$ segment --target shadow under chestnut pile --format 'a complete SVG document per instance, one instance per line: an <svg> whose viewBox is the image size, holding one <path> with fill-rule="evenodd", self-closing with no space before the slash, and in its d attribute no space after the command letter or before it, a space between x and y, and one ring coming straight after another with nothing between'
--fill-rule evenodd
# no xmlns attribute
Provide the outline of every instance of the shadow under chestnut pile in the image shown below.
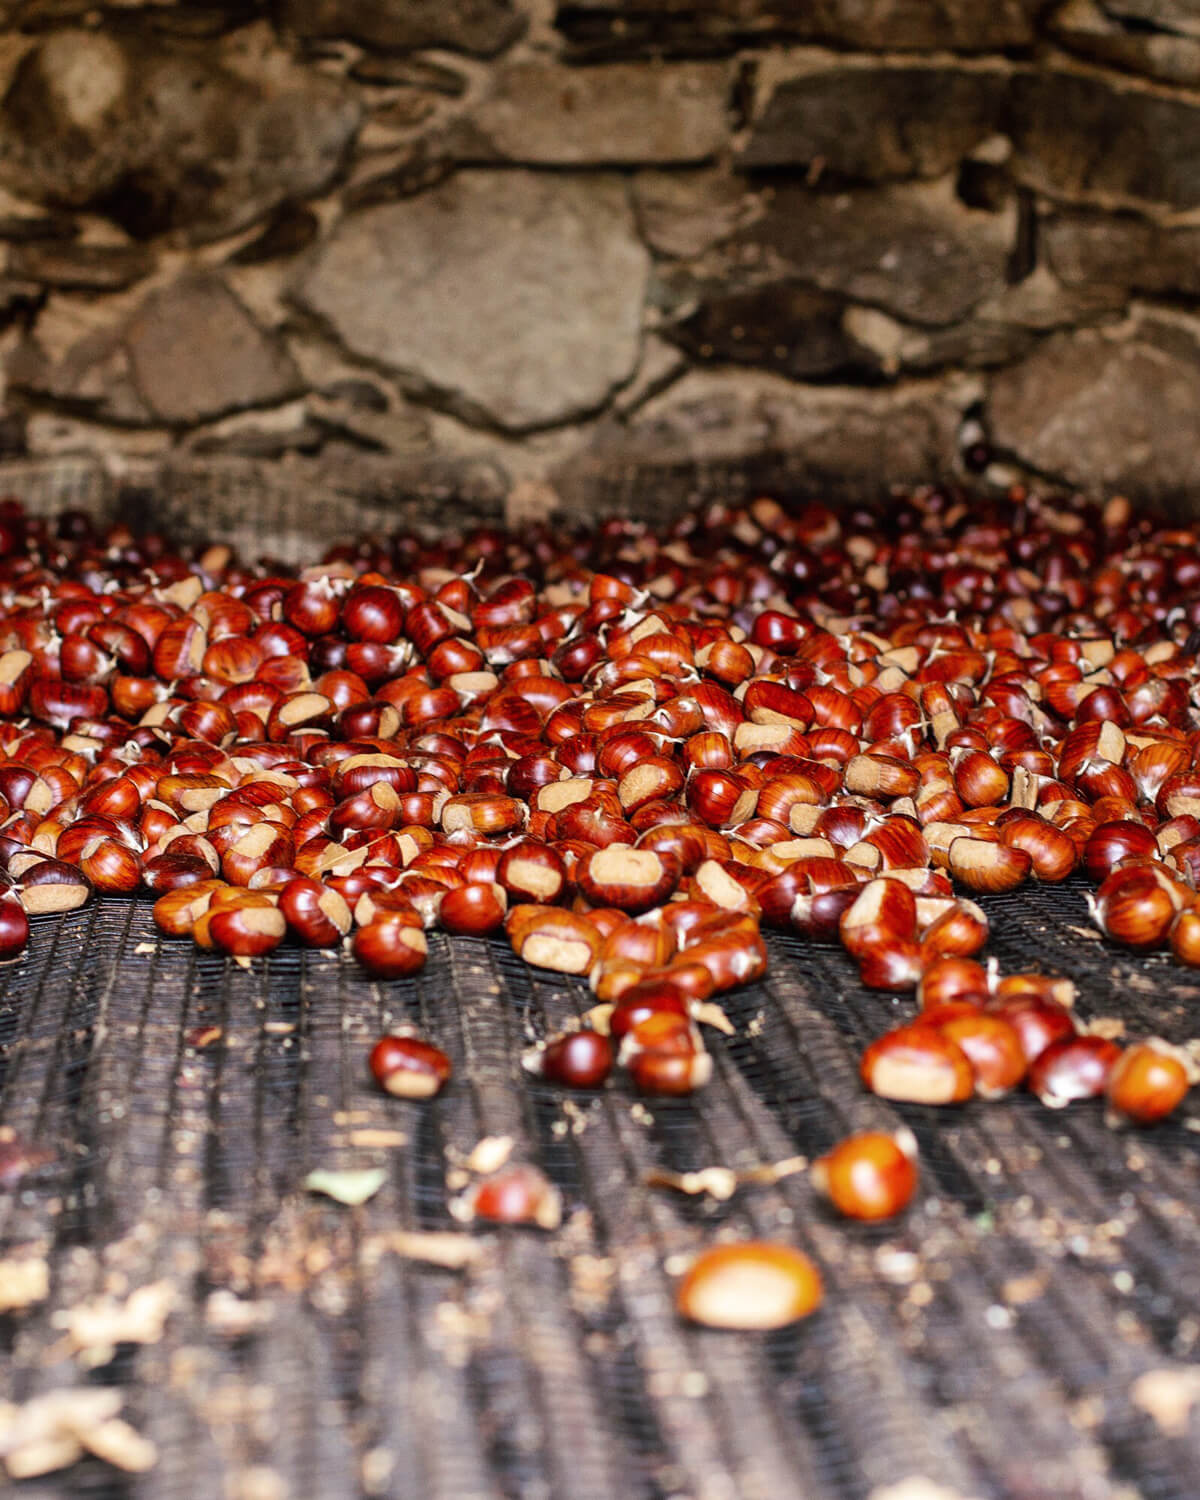
<svg viewBox="0 0 1200 1500"><path fill-rule="evenodd" d="M972 898L1087 872L1096 924L1112 940L1200 965L1200 667L1200 528L1167 528L1114 499L1105 507L1015 493L1002 505L929 489L895 501L886 511L715 507L660 532L623 520L575 534L546 526L430 543L407 534L344 546L297 576L238 561L222 544L180 556L161 537L95 532L81 513L36 522L13 501L0 506L0 851L8 885L0 901L0 951L21 952L30 914L72 911L96 894L154 893L158 929L248 964L284 943L351 949L372 977L408 977L425 964L428 928L479 936L503 929L526 964L588 979L597 999L584 1028L537 1045L527 1068L564 1087L599 1088L617 1064L644 1095L683 1095L704 1087L713 1071L702 1028L729 1027L713 997L765 973L763 922L815 940L839 939L872 989L918 992L919 1017L876 1038L861 1057L863 1084L886 1099L933 1105L996 1097L1024 1084L1052 1107L1103 1094L1111 1122L1151 1123L1177 1108L1196 1074L1192 1055L1153 1037L1122 1044L1075 1021L1072 983L987 964L988 918ZM718 1326L770 1327L811 1310L821 1293L782 1246L750 1245L680 1283L680 1310ZM914 1191L913 1143L871 1133L843 1143L814 1174L840 1212L867 1219L899 1211ZM532 1166L502 1164L456 1204L457 1217L558 1226L557 1190ZM406 1032L381 1038L369 1060L380 1086L402 1099L432 1098L451 1074L444 1054Z"/></svg>

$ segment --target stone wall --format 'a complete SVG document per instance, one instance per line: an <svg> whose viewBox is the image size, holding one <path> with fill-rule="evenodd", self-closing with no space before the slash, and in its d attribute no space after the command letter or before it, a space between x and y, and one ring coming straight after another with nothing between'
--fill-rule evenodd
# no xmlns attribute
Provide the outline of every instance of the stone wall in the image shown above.
<svg viewBox="0 0 1200 1500"><path fill-rule="evenodd" d="M972 474L1001 485L1021 474L1171 503L1200 503L1200 8L1188 0L421 0L0 0L1 457L100 452L113 464L245 454L325 475L389 463L414 487L492 489L520 507L607 508L752 486L856 495L931 476Z"/></svg>

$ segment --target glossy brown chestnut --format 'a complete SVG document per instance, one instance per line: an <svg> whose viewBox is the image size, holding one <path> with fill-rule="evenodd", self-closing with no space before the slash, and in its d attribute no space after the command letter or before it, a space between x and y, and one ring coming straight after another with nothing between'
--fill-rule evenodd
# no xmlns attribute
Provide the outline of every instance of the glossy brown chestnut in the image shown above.
<svg viewBox="0 0 1200 1500"><path fill-rule="evenodd" d="M911 1200L917 1185L916 1142L910 1131L902 1130L894 1134L872 1131L852 1135L842 1140L828 1153L813 1164L812 1179L815 1187L829 1198L835 1208L846 1217L864 1220L877 1220L892 1217L902 1211Z"/></svg>
<svg viewBox="0 0 1200 1500"><path fill-rule="evenodd" d="M375 1043L369 1056L369 1068L377 1083L391 1096L408 1100L425 1100L437 1094L450 1078L452 1070L449 1058L437 1046L411 1035L400 1033L385 1035Z"/></svg>

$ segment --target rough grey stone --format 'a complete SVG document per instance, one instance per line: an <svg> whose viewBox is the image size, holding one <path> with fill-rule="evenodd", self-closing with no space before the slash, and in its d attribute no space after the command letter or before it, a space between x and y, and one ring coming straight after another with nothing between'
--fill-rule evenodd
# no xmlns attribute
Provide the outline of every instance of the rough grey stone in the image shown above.
<svg viewBox="0 0 1200 1500"><path fill-rule="evenodd" d="M695 0L576 0L558 5L557 22L573 55L590 57L706 53L784 36L794 40L832 43L870 49L987 51L1027 45L1034 39L1034 20L1040 0L939 0L811 0Z"/></svg>
<svg viewBox="0 0 1200 1500"><path fill-rule="evenodd" d="M1067 285L1083 287L1108 286L1152 294L1173 293L1200 298L1200 226L1169 227L1129 215L1065 212L1044 221L1039 235L1046 257L1060 279Z"/></svg>
<svg viewBox="0 0 1200 1500"><path fill-rule="evenodd" d="M909 177L936 177L950 170L997 127L1002 118L1010 74L1003 65L955 66L942 62L884 63L811 52L769 55L760 66L748 136L738 159L747 168L807 166L845 178L872 181Z"/></svg>
<svg viewBox="0 0 1200 1500"><path fill-rule="evenodd" d="M345 220L298 279L299 299L327 322L350 350L399 372L411 387L435 394L458 409L514 429L549 425L597 407L635 368L648 256L636 238L623 184L611 177L465 171L416 199L366 210Z"/></svg>
<svg viewBox="0 0 1200 1500"><path fill-rule="evenodd" d="M65 401L89 406L96 417L124 423L188 425L241 409L276 404L299 392L301 382L292 362L216 275L194 271L148 296L120 327L89 332L57 365L47 369L34 348L26 347L9 367L12 382Z"/></svg>
<svg viewBox="0 0 1200 1500"><path fill-rule="evenodd" d="M892 484L919 483L952 470L961 411L946 386L920 381L886 391L797 385L776 376L755 372L693 371L642 407L630 423L605 423L590 448L560 466L551 477L568 510L584 515L616 508L652 493L664 513L683 507L698 495L715 494L728 499L768 487L784 493L809 493L858 498L881 496Z"/></svg>
<svg viewBox="0 0 1200 1500"><path fill-rule="evenodd" d="M1112 206L1160 204L1183 210L1200 205L1200 107L1194 99L1115 79L1061 68L1019 71L1012 79L1009 131L1016 149L1012 169L1031 185L1057 197Z"/></svg>
<svg viewBox="0 0 1200 1500"><path fill-rule="evenodd" d="M156 415L169 423L192 423L220 412L279 402L301 388L298 373L287 356L217 276L196 272L149 296L124 326L122 337L135 382Z"/></svg>
<svg viewBox="0 0 1200 1500"><path fill-rule="evenodd" d="M124 289L149 274L155 264L154 256L142 246L93 245L54 241L40 241L13 246L7 263L11 272L54 288L103 292Z"/></svg>
<svg viewBox="0 0 1200 1500"><path fill-rule="evenodd" d="M779 188L771 197L761 220L736 234L728 253L747 273L757 264L769 275L774 268L861 303L877 305L910 322L935 325L951 323L965 316L977 303L1001 290L1015 230L1015 215L1010 209L996 215L966 208L956 199L948 182L829 194L792 186Z"/></svg>
<svg viewBox="0 0 1200 1500"><path fill-rule="evenodd" d="M501 159L553 165L688 163L702 161L718 153L728 136L727 109L730 75L726 64L701 62L652 66L620 63L579 69L533 59L499 67L485 100L470 115L473 126Z"/></svg>
<svg viewBox="0 0 1200 1500"><path fill-rule="evenodd" d="M1200 448L1194 438L1200 424L1200 324L1149 318L1114 330L1086 330L1054 336L1020 364L1000 372L993 379L988 407L993 442L1031 467L1073 485L1123 491L1150 500L1170 500L1187 492L1200 492Z"/></svg>
<svg viewBox="0 0 1200 1500"><path fill-rule="evenodd" d="M50 33L22 60L0 108L0 183L38 202L104 211L137 237L182 227L195 239L214 238L252 223L283 201L317 192L331 180L361 117L357 98L338 80L298 67L275 68L268 84L251 83L200 52L158 39L152 42L113 32L67 31Z"/></svg>
<svg viewBox="0 0 1200 1500"><path fill-rule="evenodd" d="M1194 87L1200 80L1200 36L1187 36L1165 31L1153 32L1140 28L1130 29L1096 0L1068 0L1051 18L1050 29L1063 45L1078 54L1133 71L1164 82Z"/></svg>
<svg viewBox="0 0 1200 1500"><path fill-rule="evenodd" d="M400 52L429 47L444 47L484 56L494 55L519 37L526 21L509 0L281 0L278 9L281 21L299 36L314 38L346 37L365 46Z"/></svg>
<svg viewBox="0 0 1200 1500"><path fill-rule="evenodd" d="M1063 288L1046 268L1040 267L1031 276L981 303L965 319L942 328L930 329L897 326L888 331L884 369L923 372L954 366L977 369L1005 364L1029 351L1046 334L1060 328L1084 325L1122 312L1125 296L1118 289L1091 286ZM872 344L856 319L850 318L850 330L862 343Z"/></svg>

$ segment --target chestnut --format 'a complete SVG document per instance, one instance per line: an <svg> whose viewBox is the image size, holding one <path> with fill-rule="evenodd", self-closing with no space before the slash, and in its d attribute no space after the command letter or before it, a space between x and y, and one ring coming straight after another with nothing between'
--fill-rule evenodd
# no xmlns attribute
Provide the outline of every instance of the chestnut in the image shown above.
<svg viewBox="0 0 1200 1500"><path fill-rule="evenodd" d="M1114 1040L1091 1034L1080 1034L1051 1043L1040 1052L1029 1068L1027 1086L1047 1107L1060 1108L1077 1100L1097 1097L1105 1092L1112 1071L1121 1054L1121 1047Z"/></svg>
<svg viewBox="0 0 1200 1500"><path fill-rule="evenodd" d="M675 889L680 876L679 862L671 854L620 844L616 844L596 851L580 862L575 872L575 879L583 895L595 905L616 907L631 913L638 913L663 904Z"/></svg>
<svg viewBox="0 0 1200 1500"><path fill-rule="evenodd" d="M285 883L279 894L279 907L290 929L305 946L320 948L333 947L349 934L353 924L350 908L344 897L332 888L310 878L299 876Z"/></svg>
<svg viewBox="0 0 1200 1500"><path fill-rule="evenodd" d="M548 1081L573 1089L595 1089L601 1087L610 1074L614 1058L612 1044L608 1037L589 1029L581 1029L551 1039L528 1057L528 1067Z"/></svg>
<svg viewBox="0 0 1200 1500"><path fill-rule="evenodd" d="M369 1057L369 1068L377 1083L391 1096L411 1100L428 1099L438 1093L449 1079L452 1071L450 1060L440 1049L430 1043L411 1035L400 1033L385 1035L374 1044Z"/></svg>
<svg viewBox="0 0 1200 1500"><path fill-rule="evenodd" d="M745 1241L714 1246L700 1253L675 1289L677 1311L687 1320L713 1328L750 1331L768 1331L782 1328L811 1314L821 1303L823 1291L820 1275L810 1259L790 1245L765 1241Z"/></svg>
<svg viewBox="0 0 1200 1500"><path fill-rule="evenodd" d="M373 977L391 979L412 975L423 967L429 949L419 920L407 912L384 912L354 932L351 948L359 962Z"/></svg>
<svg viewBox="0 0 1200 1500"><path fill-rule="evenodd" d="M870 1131L848 1136L812 1165L812 1180L817 1189L828 1197L838 1212L847 1217L864 1220L877 1220L895 1216L907 1206L915 1192L917 1181L916 1142L910 1131L903 1129L893 1134Z"/></svg>
<svg viewBox="0 0 1200 1500"><path fill-rule="evenodd" d="M529 1225L549 1231L557 1229L562 1221L562 1199L558 1189L537 1167L518 1163L505 1166L493 1175L471 1185L450 1207L453 1215L466 1223L476 1218L498 1223Z"/></svg>
<svg viewBox="0 0 1200 1500"><path fill-rule="evenodd" d="M903 1102L938 1105L963 1102L974 1093L974 1075L969 1058L956 1043L931 1026L916 1024L897 1027L870 1044L861 1058L860 1073L866 1088L882 1097Z"/></svg>
<svg viewBox="0 0 1200 1500"><path fill-rule="evenodd" d="M467 884L445 892L438 907L438 921L446 931L465 935L482 936L497 930L503 925L507 908L507 898L504 888L496 882Z"/></svg>
<svg viewBox="0 0 1200 1500"><path fill-rule="evenodd" d="M1191 1084L1190 1069L1185 1058L1179 1051L1160 1039L1153 1038L1134 1044L1125 1050L1111 1069L1105 1090L1110 1119L1115 1122L1128 1121L1143 1125L1156 1123L1174 1111L1186 1096Z"/></svg>

